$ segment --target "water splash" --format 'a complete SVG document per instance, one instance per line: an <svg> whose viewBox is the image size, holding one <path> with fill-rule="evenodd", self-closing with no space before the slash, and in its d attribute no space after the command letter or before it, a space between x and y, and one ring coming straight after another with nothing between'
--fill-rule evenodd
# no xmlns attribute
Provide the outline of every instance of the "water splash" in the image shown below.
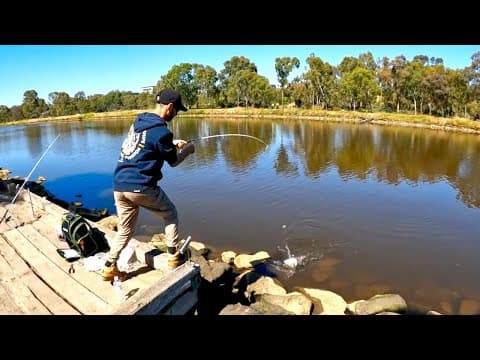
<svg viewBox="0 0 480 360"><path fill-rule="evenodd" d="M278 254L270 261L275 270L284 273L287 278L293 276L296 272L304 270L307 266L313 262L320 261L327 255L343 244L339 241L335 241L315 239L297 238L295 239L287 238L284 243L284 247L277 246Z"/></svg>

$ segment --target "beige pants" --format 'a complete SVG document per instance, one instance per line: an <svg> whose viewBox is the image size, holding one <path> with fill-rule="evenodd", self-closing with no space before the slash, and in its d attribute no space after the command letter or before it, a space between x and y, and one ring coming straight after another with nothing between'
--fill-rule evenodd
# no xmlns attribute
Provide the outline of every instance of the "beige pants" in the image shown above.
<svg viewBox="0 0 480 360"><path fill-rule="evenodd" d="M120 253L126 246L133 235L136 227L140 206L154 213L163 219L165 223L165 231L166 245L170 247L177 246L178 240L178 218L175 206L160 187L142 193L124 192L114 192L115 205L119 219L118 231L110 244L110 250L106 256L106 260L114 263L118 260Z"/></svg>

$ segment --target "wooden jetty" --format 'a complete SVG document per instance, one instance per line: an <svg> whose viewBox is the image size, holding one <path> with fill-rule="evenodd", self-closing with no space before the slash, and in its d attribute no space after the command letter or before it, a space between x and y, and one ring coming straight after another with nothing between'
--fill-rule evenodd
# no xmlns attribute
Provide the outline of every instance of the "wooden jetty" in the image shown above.
<svg viewBox="0 0 480 360"><path fill-rule="evenodd" d="M129 245L134 246L137 266L128 272L129 276L123 283L125 299L121 300L110 282L103 281L99 271L90 271L83 266L83 259L69 262L60 256L56 249L68 248L67 243L58 238L57 229L63 216L67 210L27 190L23 190L12 205L13 196L0 193L0 218L7 212L7 216L0 224L0 314L52 314L59 315L152 314L181 315L194 313L198 298L198 288L200 281L200 271L197 265L189 261L173 270L157 267L159 250L147 243L132 239ZM114 232L93 222L89 223L102 231L109 241L113 236Z"/></svg>

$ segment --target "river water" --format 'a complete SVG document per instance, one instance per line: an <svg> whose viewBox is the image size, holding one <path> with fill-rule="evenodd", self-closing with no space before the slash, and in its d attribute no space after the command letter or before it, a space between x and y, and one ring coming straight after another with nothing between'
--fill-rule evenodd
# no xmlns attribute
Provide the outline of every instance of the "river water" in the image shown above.
<svg viewBox="0 0 480 360"><path fill-rule="evenodd" d="M258 137L268 145L247 137L219 137L196 141L196 152L177 168L165 166L160 184L177 206L180 217L180 235L208 244L213 258L225 250L248 253L265 250L273 257L264 270L277 277L290 291L296 286L327 289L338 292L347 302L393 291L404 297L412 313L433 309L446 314L480 314L480 244L478 237L480 230L480 139L477 135L452 133L423 129L335 123L317 121L260 119L209 119L176 117L170 126L176 138L191 139L218 134L239 133ZM54 138L60 136L32 175L32 181L39 175L46 177L45 187L59 198L69 201L82 201L86 208L108 208L113 215L112 175L120 146L133 118L100 121L58 122L20 126L0 127L0 166L11 170L13 175L26 176ZM135 237L146 240L153 234L163 232L163 222L142 209ZM285 259L296 258L294 266Z"/></svg>

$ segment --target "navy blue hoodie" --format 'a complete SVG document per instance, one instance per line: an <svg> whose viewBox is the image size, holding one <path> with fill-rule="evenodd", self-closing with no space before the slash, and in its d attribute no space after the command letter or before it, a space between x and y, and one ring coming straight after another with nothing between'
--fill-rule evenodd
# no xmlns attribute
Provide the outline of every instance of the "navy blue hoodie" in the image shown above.
<svg viewBox="0 0 480 360"><path fill-rule="evenodd" d="M156 187L158 181L163 177L161 169L165 160L171 165L177 161L176 147L173 143L173 134L169 129L165 120L153 113L143 113L138 115L131 127L122 145L120 154L114 174L114 191L135 192L142 192L147 189Z"/></svg>

